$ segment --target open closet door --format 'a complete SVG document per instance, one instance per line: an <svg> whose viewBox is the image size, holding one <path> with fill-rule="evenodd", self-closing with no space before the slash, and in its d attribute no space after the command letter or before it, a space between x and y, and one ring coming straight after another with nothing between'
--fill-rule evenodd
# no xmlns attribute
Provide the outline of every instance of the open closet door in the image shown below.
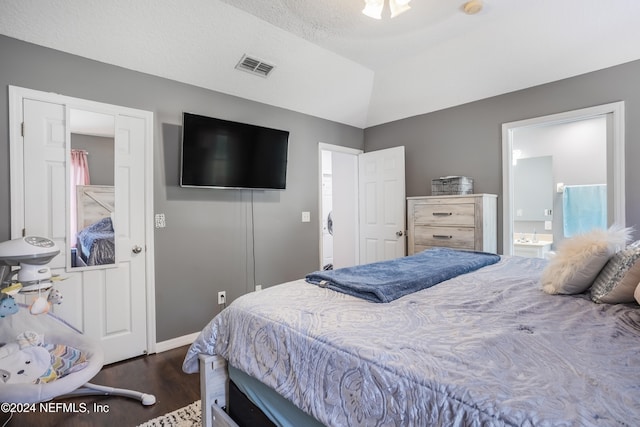
<svg viewBox="0 0 640 427"><path fill-rule="evenodd" d="M55 313L88 336L102 343L106 364L136 356L152 351L155 344L155 328L149 324L149 308L153 309L153 282L147 271L147 247L152 245L145 219L146 206L145 187L149 182L146 176L146 144L150 141L151 113L18 88L12 88L12 115L11 120L15 129L17 123L23 122L24 136L12 135L12 206L12 234L14 239L21 234L41 236L53 239L62 251L51 263L52 272L66 279L55 286L63 293L63 304L52 306ZM115 213L114 218L116 263L71 269L68 224L69 127L68 116L70 102L77 108L85 107L111 114L115 117Z"/></svg>
<svg viewBox="0 0 640 427"><path fill-rule="evenodd" d="M405 165L404 146L365 153L359 155L359 168L360 264L392 259L405 256L406 252L406 204L405 181Z"/></svg>

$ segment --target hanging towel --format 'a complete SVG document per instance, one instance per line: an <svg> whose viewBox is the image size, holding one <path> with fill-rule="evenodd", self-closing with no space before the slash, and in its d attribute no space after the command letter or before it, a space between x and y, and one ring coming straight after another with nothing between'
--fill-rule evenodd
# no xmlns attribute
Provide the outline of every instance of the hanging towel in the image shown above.
<svg viewBox="0 0 640 427"><path fill-rule="evenodd" d="M569 237L592 230L596 228L603 229L607 229L607 189L606 184L597 184L595 185L587 185L565 186L563 196L563 224L565 237Z"/></svg>

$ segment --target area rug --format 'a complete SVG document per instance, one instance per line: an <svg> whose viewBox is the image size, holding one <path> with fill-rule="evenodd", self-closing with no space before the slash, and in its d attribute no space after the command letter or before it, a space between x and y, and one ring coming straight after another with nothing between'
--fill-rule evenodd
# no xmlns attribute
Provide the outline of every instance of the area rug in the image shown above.
<svg viewBox="0 0 640 427"><path fill-rule="evenodd" d="M198 400L189 405L164 415L153 419L145 423L138 426L139 427L184 427L201 426L201 401Z"/></svg>

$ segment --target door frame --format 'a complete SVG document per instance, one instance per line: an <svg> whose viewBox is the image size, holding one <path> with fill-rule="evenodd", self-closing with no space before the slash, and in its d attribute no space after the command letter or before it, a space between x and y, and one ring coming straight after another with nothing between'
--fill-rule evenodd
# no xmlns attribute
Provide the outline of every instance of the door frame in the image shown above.
<svg viewBox="0 0 640 427"><path fill-rule="evenodd" d="M49 92L45 92L14 86L9 86L10 188L11 239L22 237L22 231L25 226L23 164L22 136L23 108L23 100L27 99L64 105L68 111L69 107L88 110L109 111L117 114L141 117L145 120L144 157L144 202L145 210L144 214L145 222L145 261L147 321L147 348L149 353L156 353L155 273L154 236L153 212L153 116L152 112L66 96ZM69 132L65 132L65 143L70 145ZM65 126L68 130L68 124L65 118ZM70 204L66 203L67 209Z"/></svg>
<svg viewBox="0 0 640 427"><path fill-rule="evenodd" d="M319 265L321 270L323 266L323 220L321 217L323 210L322 179L322 151L338 152L356 157L364 152L363 150L319 142L318 145L318 196L319 240ZM359 204L357 198L354 202L354 211L356 216L355 221L359 224ZM359 237L355 244L355 259L359 261ZM356 170L358 167L356 161ZM357 235L359 236L359 231L357 231Z"/></svg>
<svg viewBox="0 0 640 427"><path fill-rule="evenodd" d="M611 119L607 121L607 135L611 135L607 139L607 185L612 186L613 198L613 216L607 220L611 224L626 225L625 194L625 101L611 103L539 117L502 124L503 194L503 243L502 254L507 255L513 255L513 221L514 215L512 203L513 197L513 145L514 131L519 128L540 126L572 122L611 114Z"/></svg>

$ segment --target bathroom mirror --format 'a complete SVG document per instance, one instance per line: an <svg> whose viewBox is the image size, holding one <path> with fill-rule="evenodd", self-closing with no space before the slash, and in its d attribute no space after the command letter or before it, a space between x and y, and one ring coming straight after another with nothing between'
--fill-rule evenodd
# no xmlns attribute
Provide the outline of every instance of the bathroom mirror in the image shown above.
<svg viewBox="0 0 640 427"><path fill-rule="evenodd" d="M113 115L75 109L69 109L70 127L70 147L68 160L70 180L68 209L69 217L68 249L70 253L67 267L72 269L97 268L116 265L116 235L114 231L115 217L115 119Z"/></svg>
<svg viewBox="0 0 640 427"><path fill-rule="evenodd" d="M519 158L514 158L513 166L514 180L514 205L515 221L551 221L553 209L553 177L552 156L542 156L541 157Z"/></svg>

